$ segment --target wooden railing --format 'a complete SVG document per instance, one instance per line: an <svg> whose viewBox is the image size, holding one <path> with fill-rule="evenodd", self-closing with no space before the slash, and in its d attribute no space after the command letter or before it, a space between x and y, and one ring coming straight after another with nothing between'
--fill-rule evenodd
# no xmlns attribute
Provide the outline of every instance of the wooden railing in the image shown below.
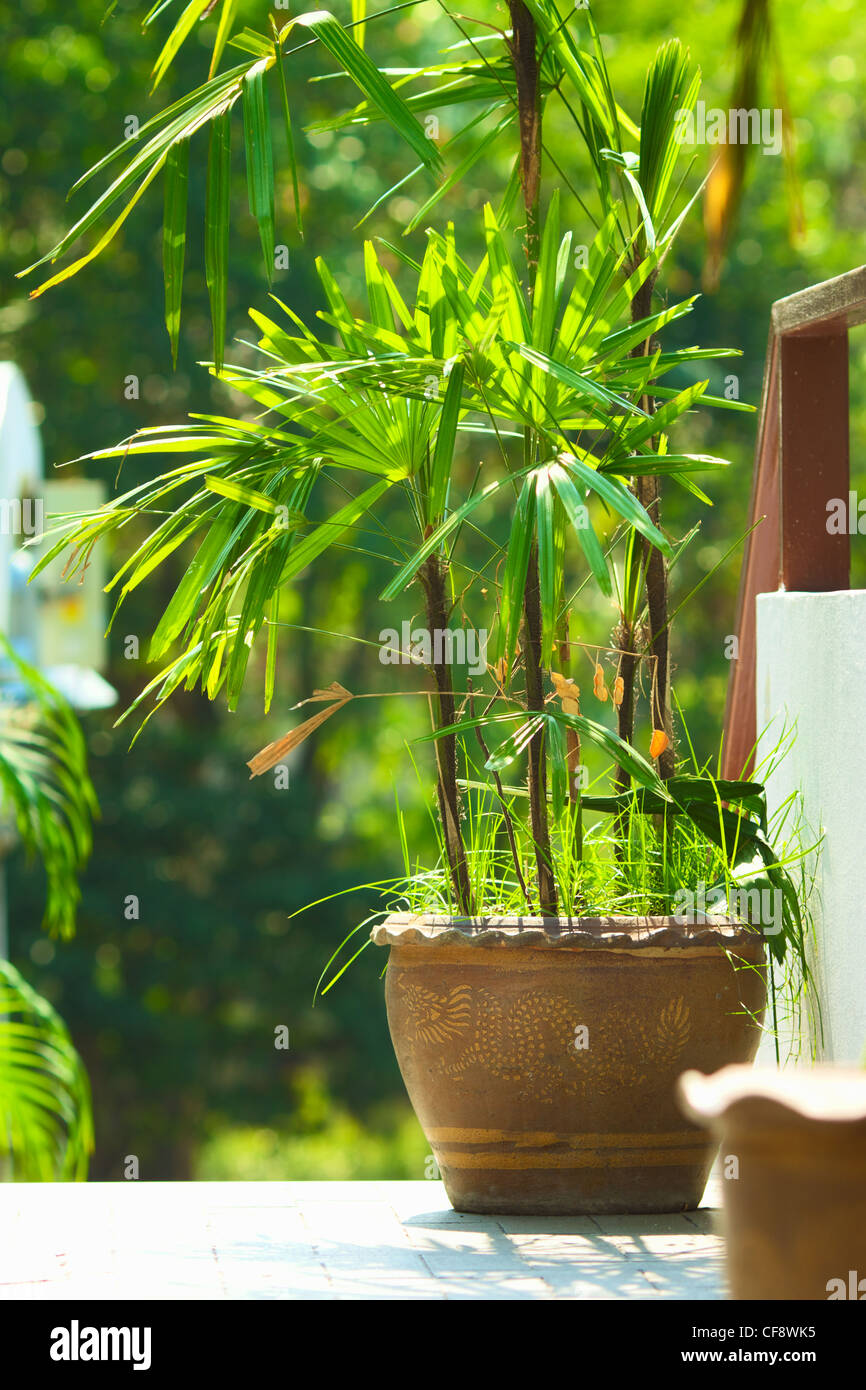
<svg viewBox="0 0 866 1390"><path fill-rule="evenodd" d="M756 595L776 591L829 591L849 588L849 535L829 532L827 504L833 497L848 500L849 475L848 329L866 321L866 270L865 266L781 300L773 304L761 403L749 519L752 530L747 541L737 603L738 658L731 663L725 720L724 777L735 778L751 765L756 735Z"/></svg>

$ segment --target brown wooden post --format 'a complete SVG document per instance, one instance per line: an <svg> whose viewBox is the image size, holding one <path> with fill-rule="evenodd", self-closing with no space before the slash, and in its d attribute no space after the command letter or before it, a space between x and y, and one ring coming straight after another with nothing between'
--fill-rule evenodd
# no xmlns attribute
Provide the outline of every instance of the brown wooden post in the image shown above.
<svg viewBox="0 0 866 1390"><path fill-rule="evenodd" d="M828 502L841 498L848 512L849 457L848 329L866 321L866 267L862 267L779 301L773 305L753 479L749 522L753 529L747 541L737 605L738 658L731 665L726 706L723 774L734 779L752 766L750 754L756 739L756 597L782 587L791 591L826 591L849 588L850 535L828 530Z"/></svg>
<svg viewBox="0 0 866 1390"><path fill-rule="evenodd" d="M786 590L815 592L848 589L850 580L850 549L848 533L835 534L828 530L828 503L833 499L843 499L847 516L849 480L849 397L847 325L830 334L795 333L781 337L781 392L780 413L781 435L781 584Z"/></svg>

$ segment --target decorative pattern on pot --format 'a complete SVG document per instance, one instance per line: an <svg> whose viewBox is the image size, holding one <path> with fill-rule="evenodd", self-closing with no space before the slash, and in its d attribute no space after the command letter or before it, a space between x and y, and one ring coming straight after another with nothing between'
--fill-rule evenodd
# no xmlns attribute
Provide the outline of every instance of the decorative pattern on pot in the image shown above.
<svg viewBox="0 0 866 1390"><path fill-rule="evenodd" d="M399 983L409 1012L408 1035L410 1043L435 1048L454 1039L462 1039L463 1049L454 1061L442 1064L443 1074L459 1080L469 1068L478 1067L516 1086L518 1097L552 1104L562 1095L584 1095L590 1087L601 1095L613 1087L642 1086L655 1068L672 1066L685 1048L691 1028L690 1011L681 996L664 1005L652 1027L633 1016L607 1016L601 1021L591 1045L587 1028L567 998L533 990L523 992L508 1006L487 989L458 985L443 996L403 978ZM552 1059L566 1057L565 1066Z"/></svg>

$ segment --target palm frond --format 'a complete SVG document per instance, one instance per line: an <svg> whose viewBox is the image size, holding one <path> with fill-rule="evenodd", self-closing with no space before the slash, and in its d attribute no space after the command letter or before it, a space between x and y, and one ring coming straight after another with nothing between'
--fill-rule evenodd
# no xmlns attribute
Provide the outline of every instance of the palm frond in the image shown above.
<svg viewBox="0 0 866 1390"><path fill-rule="evenodd" d="M78 1181L86 1179L89 1157L93 1149L93 1128L89 1081L82 1061L74 1047L64 1023L48 1001L39 995L9 962L0 960L0 1173L16 1181Z"/></svg>
<svg viewBox="0 0 866 1390"><path fill-rule="evenodd" d="M111 150L79 179L72 192L121 161L121 171L90 207L47 253L19 275L25 276L48 263L56 262L121 203L121 209L89 250L30 292L35 297L72 276L95 259L109 246L155 177L165 169L166 185L164 233L167 324L174 355L180 310L180 270L185 239L186 156L191 138L200 130L211 126L206 227L207 280L211 300L215 360L221 362L224 328L230 208L228 170L231 112L239 100L243 106L249 207L260 231L268 279L273 271L275 185L266 79L277 75L282 116L289 134L288 151L298 216L298 178L289 107L286 100L283 61L311 43L318 43L339 63L340 73L357 87L365 99L411 148L422 167L436 174L441 166L441 152L410 108L348 30L326 9L294 16L270 36L246 30L228 40L234 7L224 6L216 47L228 42L248 55L249 60L218 75L212 62L210 78L143 124L137 133ZM162 78L196 24L215 8L205 0L190 0L166 42L154 70L155 86ZM299 32L308 36L292 49L287 44ZM363 29L363 9L355 27Z"/></svg>
<svg viewBox="0 0 866 1390"><path fill-rule="evenodd" d="M554 198L544 227L535 297L529 304L505 229L489 205L483 212L487 253L475 269L460 257L453 226L429 234L422 264L407 261L415 292L405 297L369 241L366 245L367 317L354 310L325 261L316 261L328 308L318 316L336 332L337 342L323 338L283 304L286 323L251 309L259 333L259 364L218 369L221 380L256 403L262 414L252 422L199 416L183 426L150 429L90 456L98 460L145 454L175 456L177 466L60 529L36 570L67 550L71 572L83 565L96 538L120 532L137 516L153 525L107 586L117 594L117 606L184 544L198 547L154 631L149 658L168 663L147 688L159 705L180 685L200 685L212 697L225 686L231 708L236 705L256 638L266 632L271 661L274 641L270 615L280 589L338 546L364 550L368 528L381 524L380 502L397 487L405 492L419 535L396 538L385 530L396 572L382 594L393 599L412 583L434 551L450 563L463 523L475 526L485 504L498 508L520 479L528 479L512 521L503 572L488 576L501 592L504 645L513 657L530 534L541 544L544 652L551 653L559 607L552 562L571 535L597 583L610 595L612 583L601 545L588 517L587 497L668 554L669 545L623 480L649 470L688 481L691 472L722 463L703 456L659 452L648 444L655 431L671 426L702 397L707 382L669 394L653 418L638 403L658 374L694 360L694 349L632 358L632 347L691 310L691 299L623 327L632 295L659 262L661 244L623 279L630 252L611 248L613 209L585 268L572 269ZM468 497L452 487L459 440L467 431L486 429L508 437L529 429L538 443L538 464L529 466L503 452L503 471ZM337 482L344 500L320 514L326 479Z"/></svg>
<svg viewBox="0 0 866 1390"><path fill-rule="evenodd" d="M89 857L92 841L91 821L97 810L96 796L87 772L86 748L79 724L68 705L37 672L20 660L1 634L0 647L24 691L25 703L7 698L0 683L0 792L4 813L12 818L24 848L42 861L47 881L43 926L49 933L69 938L73 934L80 893L78 877Z"/></svg>

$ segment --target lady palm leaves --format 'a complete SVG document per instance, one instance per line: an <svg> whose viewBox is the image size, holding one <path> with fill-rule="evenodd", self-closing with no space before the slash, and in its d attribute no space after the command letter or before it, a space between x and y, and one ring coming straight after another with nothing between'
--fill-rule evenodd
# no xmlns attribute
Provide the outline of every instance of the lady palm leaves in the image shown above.
<svg viewBox="0 0 866 1390"><path fill-rule="evenodd" d="M422 471L421 486L427 497L427 515L430 522L435 523L446 514L448 502L457 432L462 407L465 371L463 362L456 362L449 373L428 474Z"/></svg>
<svg viewBox="0 0 866 1390"><path fill-rule="evenodd" d="M606 727L584 716L567 714L552 703L543 711L527 717L525 709L465 719L456 724L424 735L418 742L432 741L444 736L468 732L476 728L502 728L519 719L523 721L518 728L504 738L486 761L485 766L488 771L502 772L521 756L541 728L548 729L552 723L563 729L570 729L600 748L614 760L623 760L637 785L652 797L660 810L674 805L673 798L651 764L634 749Z"/></svg>
<svg viewBox="0 0 866 1390"><path fill-rule="evenodd" d="M702 497L690 474L722 460L670 451L666 431L706 394L706 380L683 389L657 386L664 374L711 353L661 353L654 336L691 309L692 299L628 323L641 288L647 305L660 264L686 213L665 226L676 199L677 114L695 103L698 85L677 42L662 47L649 71L638 129L616 103L593 16L587 13L589 43L583 46L555 0L525 0L539 39L542 102L563 98L587 145L598 188L602 223L585 266L572 276L570 234L560 235L558 192L550 199L528 297L504 232L504 216L484 208L485 258L474 271L458 255L454 232L430 233L421 265L391 247L418 279L409 303L369 242L364 249L368 308L357 316L323 261L317 263L328 307L320 316L337 338L324 340L287 309L288 328L256 312L263 365L224 369L232 107L242 104L248 197L271 279L276 234L273 158L267 75L276 69L299 232L300 196L286 67L290 34L307 30L362 92L362 103L329 126L384 120L404 138L424 168L437 172L443 160L414 113L471 100L471 119L446 148L455 164L410 222L414 228L472 169L516 116L517 87L510 36L464 40L443 63L394 74L378 70L362 48L368 15L365 0L351 0L355 38L325 10L302 15L266 36L248 28L232 35L236 5L222 0L209 81L143 126L131 157L120 146L84 177L103 172L124 151L122 172L44 260L57 258L119 202L122 211L90 252L46 283L66 279L107 245L156 174L165 166L164 260L167 328L176 358L184 264L189 141L210 125L205 238L206 273L214 330L214 372L261 407L259 420L244 424L204 417L181 430L145 432L97 458L149 451L189 456L170 471L71 526L43 562L71 543L81 564L96 539L146 515L156 524L111 582L121 600L182 546L195 541L195 552L153 634L150 658L168 663L147 690L161 704L182 681L237 702L255 639L266 624L265 705L273 695L280 589L337 544L362 548L367 527L389 537L378 508L395 487L404 491L418 536L393 538L397 571L382 597L396 597L434 553L444 575L463 527L515 495L508 545L491 544L488 579L500 587L498 639L507 670L515 659L523 616L532 634L524 643L529 711L487 762L494 772L531 747L533 814L543 793L540 748L548 743L555 811L562 811L568 790L568 760L576 734L604 748L656 809L686 810L645 759L603 727L544 703L540 666L550 667L563 613L564 554L575 541L602 592L612 595L612 576L586 501L627 525L623 617L637 615L646 554L675 553L625 481L668 474ZM454 464L459 436L474 431L497 441L502 469L485 487L460 495ZM687 812L714 845L739 828L742 817L691 789ZM218 7L212 0L185 3L153 70L157 86L196 24ZM340 504L315 521L324 478L342 489ZM226 43L247 56L242 65L215 76ZM747 846L770 877L776 870L748 829ZM450 738L487 720L461 722L433 735ZM513 175L503 206L518 187ZM535 573L542 627L536 620Z"/></svg>
<svg viewBox="0 0 866 1390"><path fill-rule="evenodd" d="M286 308L287 327L255 310L262 366L220 369L223 380L258 404L264 417L251 423L199 417L182 428L148 430L91 456L98 459L145 453L181 456L176 467L62 531L41 565L67 546L75 547L74 569L98 536L122 530L136 515L154 519L153 529L111 582L119 603L183 545L195 541L197 549L152 636L150 659L163 662L180 641L184 655L160 677L159 692L198 681L212 694L226 684L230 705L236 704L255 638L269 620L278 591L335 545L360 545L384 498L395 485L406 491L420 536L398 548L398 568L382 597L399 595L434 551L449 555L463 524L517 486L518 496L501 582L499 641L510 665L515 653L531 545L538 546L544 662L549 665L561 606L560 578L567 537L576 543L604 593L611 594L611 574L586 504L588 497L664 552L672 549L620 476L647 468L686 473L706 460L643 452L654 428L669 425L697 399L703 386L676 393L652 422L632 399L646 390L646 367L628 355L635 335L617 322L627 302L613 272L621 257L599 245L591 262L597 277L571 271L554 201L543 231L536 295L529 307L506 239L491 208L485 210L486 257L475 271L458 254L453 228L430 236L409 303L369 242L365 248L368 318L354 314L325 262L316 263L329 308L319 316L337 332L337 342L325 342ZM501 442L516 426L532 430L542 461L519 466L505 457L503 473L466 498L454 495L454 459L460 434L494 428ZM336 509L314 522L310 507L322 475L361 479ZM574 439L575 424L606 444L595 451ZM688 303L652 317L657 330ZM680 360L667 353L666 368Z"/></svg>
<svg viewBox="0 0 866 1390"><path fill-rule="evenodd" d="M609 597L612 592L611 578L605 553L591 524L588 511L577 483L560 461L549 464L547 471L554 486L563 512L572 528L592 572L603 593Z"/></svg>
<svg viewBox="0 0 866 1390"><path fill-rule="evenodd" d="M176 354L186 225L183 169L192 135L210 125L205 261L214 333L214 360L219 368L223 361L228 250L231 109L240 98L243 106L249 207L259 229L268 280L273 273L274 223L274 174L266 75L276 68L286 129L297 225L300 233L300 193L284 60L298 49L287 45L302 30L323 46L364 95L362 105L330 125L385 120L415 152L421 169L438 172L443 157L414 114L435 103L486 101L482 113L474 113L464 135L496 114L499 120L469 145L461 135L461 159L412 221L416 226L442 196L467 175L515 114L516 92L509 52L497 36L460 41L443 62L401 73L392 84L363 50L364 25L390 12L367 15L366 6L354 1L349 31L322 9L295 17L270 36L248 29L232 35L236 7L232 0L194 0L183 6L155 64L154 85L160 83L180 48L200 20L219 16L210 79L143 125L137 136L116 147L79 180L78 187L123 157L123 170L57 245L28 270L56 260L123 199L123 209L87 254L46 281L35 294L69 277L104 250L156 175L165 167L166 320L174 358ZM593 17L586 11L592 52L587 52L550 0L528 0L542 42L542 85L546 93L561 90L586 113L581 133L599 146L593 167L603 167L605 146L643 210L640 225L631 232L621 210L613 218L625 245L643 227L643 248L652 250L676 158L675 111L695 102L697 78L687 85L688 63L676 41L661 48L648 76L639 130L616 104ZM556 212L551 208L541 302L531 336L511 286L506 286L506 335L536 350L546 350L555 295L569 247L553 235ZM216 67L227 42L252 60L216 75ZM605 215L616 209L607 175L601 204ZM495 247L491 250L494 281L508 273ZM404 88L420 79L434 83L433 89L407 96ZM152 24L167 7L156 4L145 21ZM638 142L639 155L624 149L629 140ZM537 373L523 375L538 385Z"/></svg>
<svg viewBox="0 0 866 1390"><path fill-rule="evenodd" d="M292 181L295 223L298 238L303 238L303 223L298 168L296 155L294 133L286 72L282 48L279 41L279 37L275 35L273 44L279 78L280 93L286 139L286 146Z"/></svg>
<svg viewBox="0 0 866 1390"><path fill-rule="evenodd" d="M633 223L621 201L614 222L624 247L638 235L641 255L665 240L661 228L669 213L672 179L680 151L676 117L680 111L693 109L700 85L700 74L690 75L689 60L677 39L662 45L648 71L639 125L616 103L599 35L590 11L579 12L578 19L587 21L589 48L551 0L526 0L539 34L542 55L540 81L543 102L562 97L589 150L591 168L596 179L603 218L630 192L636 205L639 219ZM458 104L483 103L483 111L472 120L479 125L496 115L499 122L467 149L461 141L461 159L421 211L413 217L407 230L419 224L443 194L467 175L487 147L516 116L516 92L512 63L505 42L495 35L481 39L463 40L448 50L452 60L401 71L396 83L409 109L425 110ZM319 129L335 129L380 119L380 113L366 100L352 111L320 123ZM421 81L427 85L422 91L409 93L406 88Z"/></svg>
<svg viewBox="0 0 866 1390"><path fill-rule="evenodd" d="M93 1143L93 1127L87 1073L62 1020L47 1001L36 993L9 962L0 961L0 1172L16 1181L43 1181L85 1180Z"/></svg>
<svg viewBox="0 0 866 1390"><path fill-rule="evenodd" d="M555 327L559 319L562 298L564 293L572 237L570 231L560 240L559 234L560 212L560 194L557 188L551 196L543 231L532 304L532 347L543 352L550 351Z"/></svg>
<svg viewBox="0 0 866 1390"><path fill-rule="evenodd" d="M189 138L240 97L242 81L250 65L242 65L210 81L141 126L137 134L116 147L79 179L73 191L101 172L122 155L128 155L129 148L138 146L137 151L105 191L52 249L21 274L26 275L46 263L55 261L84 234L141 179L137 196L163 166L172 146L177 140ZM132 205L130 201L111 230L113 234ZM53 279L66 278L76 271L77 266L69 268ZM45 286L41 286L34 294L40 293Z"/></svg>
<svg viewBox="0 0 866 1390"><path fill-rule="evenodd" d="M587 492L594 492L617 516L625 520L667 554L672 553L670 543L654 525L627 487L564 452L553 462L532 470L525 480L515 509L502 583L499 640L494 652L504 658L509 668L515 656L522 613L522 596L525 588L532 544L537 544L542 618L542 664L550 666L560 618L560 596L557 578L563 571L557 560L557 528L567 521L604 593L611 595L612 583L604 552L593 528L584 499Z"/></svg>
<svg viewBox="0 0 866 1390"><path fill-rule="evenodd" d="M507 667L511 665L517 645L518 633L522 617L523 598L536 526L537 510L535 479L530 476L524 480L513 516L501 593L499 641L492 654L505 659Z"/></svg>
<svg viewBox="0 0 866 1390"><path fill-rule="evenodd" d="M474 167L488 154L495 143L512 123L514 117L509 113L473 142L467 152L431 194L421 204L405 226L404 236L425 223L439 202L455 187L464 180ZM469 131L464 128L453 142L449 142L448 149L459 142L463 147L467 133L474 133L474 127L484 122L491 113L488 109L474 120ZM424 165L419 165L414 172L420 172Z"/></svg>
<svg viewBox="0 0 866 1390"><path fill-rule="evenodd" d="M543 43L549 47L569 82L574 94L599 128L603 130L609 144L619 146L620 114L612 100L604 69L600 67L595 56L582 51L573 30L563 23L555 7L544 0L527 0L527 5L533 16Z"/></svg>
<svg viewBox="0 0 866 1390"><path fill-rule="evenodd" d="M275 615L278 590L335 544L351 543L393 485L406 489L423 540L402 561L384 596L399 594L435 550L448 555L465 521L517 482L518 498L502 581L500 636L510 662L515 652L530 551L537 552L542 615L542 659L550 663L561 601L560 578L567 535L574 536L603 592L611 593L611 576L584 500L590 495L666 554L671 548L621 479L649 470L685 474L711 460L646 451L647 441L686 411L707 384L670 395L653 421L637 404L654 380L660 357L632 359L631 349L690 308L691 300L623 329L620 324L638 287L653 274L678 224L659 237L654 226L670 181L672 108L686 67L677 49L664 50L648 83L640 134L615 103L597 33L589 17L593 53L585 53L545 0L530 0L543 43L542 84L550 94L566 79L575 90L588 132L609 150L642 210L642 223L631 231L606 183L602 202L607 215L584 268L571 277L570 235L560 236L558 194L552 198L544 226L534 293L529 303L497 215L484 209L486 258L474 272L458 256L453 230L431 235L420 267L402 253L419 278L411 309L369 243L365 249L369 317L354 316L326 265L317 263L337 344L326 343L288 312L296 333L256 314L266 366L224 371L231 109L242 98L249 198L270 276L275 236L272 156L266 75L278 68L297 210L299 200L283 54L292 27L309 29L362 91L365 101L346 120L386 119L399 130L427 168L440 158L413 114L424 93L404 98L405 85L424 77L446 101L478 99L486 83L485 104L466 134L498 116L422 210L425 216L443 192L455 185L514 114L514 77L507 50L473 41L447 64L400 75L394 87L332 16L322 11L292 20L272 39L246 29L231 41L253 61L211 80L146 127L147 143L58 251L115 199L166 161L166 321L176 350L185 231L185 163L190 135L211 123L206 224L206 269L213 316L215 370L282 426L208 421L180 431L147 432L101 457L152 450L198 457L82 522L66 538L83 556L98 534L121 528L136 514L158 511L161 520L114 580L122 598L186 541L197 539L197 552L155 630L150 656L163 660L179 640L184 650L158 679L160 700L180 682L200 681L212 695L227 681L230 704L236 702L255 635ZM533 444L519 471L507 458L505 474L464 499L453 497L453 461L459 432L493 429L501 445L517 428ZM334 470L360 473L364 485L317 525L307 520L307 507L320 474ZM186 5L157 65L157 82L206 6ZM268 670L273 671L275 637L268 626ZM583 436L605 441L603 449L585 447ZM624 147L640 136L640 157ZM668 353L664 371L685 359ZM635 251L643 227L644 255Z"/></svg>
<svg viewBox="0 0 866 1390"><path fill-rule="evenodd" d="M514 115L516 98L510 57L499 39L458 43L449 61L405 72L394 82L370 60L357 38L376 17L355 5L350 33L329 12L320 10L292 18L271 36L247 29L230 37L236 6L229 0L217 6L207 0L192 0L181 11L154 67L154 85L161 81L183 43L201 19L219 15L210 79L143 125L136 136L116 147L81 178L76 188L123 158L123 170L64 237L26 273L58 258L102 219L117 202L125 200L122 210L88 253L43 283L35 295L75 273L107 247L152 180L166 166L165 242L166 316L173 357L176 353L186 218L181 162L187 158L190 138L199 130L211 126L205 230L207 278L214 329L214 359L219 367L223 359L229 215L230 127L232 106L242 98L249 204L259 229L268 279L273 271L274 223L274 174L266 75L276 68L288 141L288 160L295 193L295 212L300 232L300 195L284 59L297 50L287 46L298 30L310 32L309 42L320 42L364 95L363 104L331 125L383 118L407 143L419 159L418 168L437 172L443 159L435 141L429 139L414 112L447 102L488 100L468 129L499 112L498 122L466 147L462 158L413 220L416 226L445 192L461 181ZM661 49L647 82L640 132L614 102L597 31L588 15L593 52L583 52L575 34L547 0L529 0L543 44L542 83L551 93L566 80L572 95L645 202L646 219L659 217L676 159L673 111L694 101L697 79L685 89L686 61L676 43ZM505 310L513 338L543 350L552 301L546 291L532 338L513 321L514 295ZM216 66L227 42L252 60L216 75ZM419 78L434 82L434 90L405 96L405 87ZM640 135L640 157L623 152L623 142ZM560 269L568 246L550 244L545 250L558 253ZM602 204L606 213L615 205L608 189ZM155 6L145 23L153 23L165 7Z"/></svg>
<svg viewBox="0 0 866 1390"><path fill-rule="evenodd" d="M310 29L340 64L343 72L352 79L372 104L411 147L425 167L436 171L441 163L441 156L421 124L397 94L387 80L354 39L331 14L322 9L289 21L280 34L282 42L295 24Z"/></svg>
<svg viewBox="0 0 866 1390"><path fill-rule="evenodd" d="M0 790L5 815L12 818L24 847L41 859L48 882L43 926L50 934L72 936L79 897L78 876L86 863L91 849L91 820L96 811L95 793L87 773L85 745L78 723L65 701L33 670L21 661L1 635L0 647L27 693L26 706L4 700L0 685Z"/></svg>
<svg viewBox="0 0 866 1390"><path fill-rule="evenodd" d="M446 519L428 536L382 592L381 599L388 600L397 597L417 575L423 563L429 556L442 550L445 541L449 540L472 512L485 503L495 494L508 485L509 479L494 480L449 513Z"/></svg>
<svg viewBox="0 0 866 1390"><path fill-rule="evenodd" d="M122 159L124 166L108 187L52 249L21 274L57 260L122 200L122 210L89 252L36 288L34 296L71 276L105 250L156 175L166 167L166 241L173 251L166 264L167 320L173 353L176 345L177 263L182 264L185 239L185 202L180 199L178 152L199 130L211 125L206 223L206 269L214 322L214 358L221 363L224 330L229 212L230 109L243 98L250 210L258 225L269 278L273 268L274 220L274 177L265 78L275 67L283 85L281 58L294 31L308 31L338 61L340 67L413 150L423 166L435 172L442 162L436 143L428 139L420 122L355 40L329 12L320 10L289 19L275 39L247 31L230 42L252 56L252 60L216 75L142 125L138 133L107 154L79 180L76 189ZM161 80L182 42L208 7L198 0L186 6L156 65L155 82ZM298 185L293 141L289 142L289 157L296 190Z"/></svg>
<svg viewBox="0 0 866 1390"><path fill-rule="evenodd" d="M677 117L679 112L693 110L700 86L700 74L696 73L689 81L689 60L678 40L671 40L660 48L647 74L641 115L639 160L637 168L637 179L651 217L657 220L663 216L668 192L679 153L677 134Z"/></svg>
<svg viewBox="0 0 866 1390"><path fill-rule="evenodd" d="M639 135L639 152L598 146L595 151L597 165L602 170L605 162L617 168L634 196L640 216L639 248L641 255L655 250L657 245L657 224L667 213L666 196L679 154L678 115L694 107L700 86L699 72L688 82L689 61L678 40L671 40L659 50L647 73ZM606 210L611 204L607 194L602 200Z"/></svg>

